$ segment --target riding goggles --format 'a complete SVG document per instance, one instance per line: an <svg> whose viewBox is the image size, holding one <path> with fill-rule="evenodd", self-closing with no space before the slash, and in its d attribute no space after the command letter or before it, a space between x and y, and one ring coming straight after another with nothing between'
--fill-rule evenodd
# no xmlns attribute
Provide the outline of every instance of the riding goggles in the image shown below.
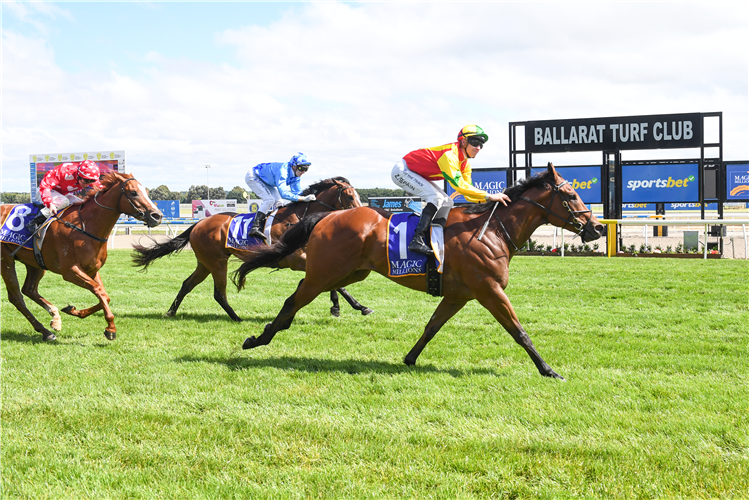
<svg viewBox="0 0 749 500"><path fill-rule="evenodd" d="M297 165L296 167L298 171L303 172L307 172L309 169L309 165L305 165L303 164L301 165Z"/></svg>
<svg viewBox="0 0 749 500"><path fill-rule="evenodd" d="M468 137L467 140L468 144L474 147L476 147L480 149L484 147L483 146L485 142L484 140L478 137Z"/></svg>

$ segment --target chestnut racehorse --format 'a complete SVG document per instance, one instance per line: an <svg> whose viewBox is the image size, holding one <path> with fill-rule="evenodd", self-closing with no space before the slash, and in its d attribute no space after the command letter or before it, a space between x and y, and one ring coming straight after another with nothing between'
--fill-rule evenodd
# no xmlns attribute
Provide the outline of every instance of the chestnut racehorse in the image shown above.
<svg viewBox="0 0 749 500"><path fill-rule="evenodd" d="M226 243L231 220L236 214L219 213L204 219L194 224L178 236L168 241L150 247L134 244L134 263L145 270L155 260L183 249L190 243L197 260L197 266L194 272L184 281L178 294L166 314L171 317L175 315L184 297L211 274L214 284L214 298L234 321L242 321L227 301L226 291L228 260L233 255L242 258L248 254L246 250L227 248ZM303 195L315 194L316 198L314 202L295 202L280 208L274 217L271 232L271 240L275 241L291 226L297 223L306 216L323 211L340 210L362 206L358 194L345 177L336 177L317 182L303 191ZM278 267L300 271L304 271L306 258L303 250L299 250L278 262ZM374 311L357 302L344 288L337 289L353 308L366 315ZM333 305L331 312L334 316L339 316L339 305L337 293L334 289L330 294Z"/></svg>
<svg viewBox="0 0 749 500"><path fill-rule="evenodd" d="M404 360L407 365L413 365L424 348L446 322L470 300L477 299L526 351L542 375L562 379L539 355L530 338L520 323L504 290L509 280L508 266L510 259L541 224L549 223L576 233L585 241L595 240L605 234L605 229L581 200L569 183L563 179L549 162L547 170L540 175L524 180L504 192L513 200L507 207L492 202L451 210L444 233L445 256L443 280L443 298L427 324L423 334ZM344 212L318 215L289 230L271 247L260 248L235 272L234 281L240 289L248 273L257 268L272 265L306 243L307 273L294 294L287 299L277 317L267 325L260 336L247 338L242 347L246 349L268 344L278 331L289 328L297 312L323 291L337 288L365 279L372 270L388 278L388 213L370 208L361 208ZM390 278L400 285L422 292L426 290L426 279L422 276Z"/></svg>
<svg viewBox="0 0 749 500"><path fill-rule="evenodd" d="M114 340L116 336L114 316L109 307L110 298L104 288L99 270L107 260L107 240L121 213L130 215L152 227L161 223L162 214L149 197L147 191L132 175L111 172L104 175L101 181L104 187L81 204L72 206L50 221L41 251L44 264L47 269L62 276L64 280L91 291L99 301L98 305L78 311L72 306L64 307L63 312L80 318L84 318L103 309L107 325L104 334L108 340ZM7 288L9 301L23 314L45 341L56 340L55 334L43 326L26 307L23 297L25 295L46 310L52 316L51 329L61 331L61 319L58 308L39 295L38 285L45 273L36 260L31 249L21 248L14 256L10 256L19 245L3 242L0 246L2 265L2 277ZM20 290L14 260L20 260L26 267L26 278ZM14 205L1 205L0 210L0 223L4 223ZM27 221L20 221L24 226Z"/></svg>

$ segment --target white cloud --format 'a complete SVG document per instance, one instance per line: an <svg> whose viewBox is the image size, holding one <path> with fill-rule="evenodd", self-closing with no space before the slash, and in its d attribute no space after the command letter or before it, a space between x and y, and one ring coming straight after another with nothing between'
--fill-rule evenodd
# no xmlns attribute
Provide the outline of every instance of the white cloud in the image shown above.
<svg viewBox="0 0 749 500"><path fill-rule="evenodd" d="M205 163L211 163L211 185L242 186L246 168L262 161L284 161L298 150L308 153L314 165L304 181L344 174L361 187L392 187L388 171L397 159L414 148L450 142L463 124L480 123L492 138L474 166L507 166L507 122L525 120L708 111L724 111L726 159L747 159L747 45L747 7L742 3L381 3L345 4L322 2L299 5L272 25L229 28L214 35L218 46L236 51L236 65L192 61L187 53L175 60L161 54L158 47L137 56L142 65L139 71L127 73L116 65L74 77L60 68L45 37L31 38L3 30L3 177L5 190L25 190L27 181L26 159L30 153L125 148L131 170L150 188L165 183L174 191L205 182Z"/></svg>

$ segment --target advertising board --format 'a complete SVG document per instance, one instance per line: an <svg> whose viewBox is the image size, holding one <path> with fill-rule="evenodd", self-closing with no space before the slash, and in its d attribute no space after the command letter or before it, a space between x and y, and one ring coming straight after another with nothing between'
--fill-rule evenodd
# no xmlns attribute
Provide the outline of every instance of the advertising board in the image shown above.
<svg viewBox="0 0 749 500"><path fill-rule="evenodd" d="M369 207L380 208L392 212L414 212L421 213L422 208L421 199L420 197L371 197L369 200Z"/></svg>
<svg viewBox="0 0 749 500"><path fill-rule="evenodd" d="M212 200L192 200L192 208L193 218L201 219L218 213L229 212L237 212L236 199L218 200L210 199Z"/></svg>
<svg viewBox="0 0 749 500"><path fill-rule="evenodd" d="M484 190L490 194L502 192L507 186L507 169L491 168L485 169L473 169L471 174L473 187ZM444 185L445 191L453 200L455 204L465 204L469 202L448 183L445 180Z"/></svg>
<svg viewBox="0 0 749 500"><path fill-rule="evenodd" d="M570 166L554 167L557 171L576 191L585 204L598 204L602 203L601 165L594 166ZM546 171L546 167L531 168L532 176Z"/></svg>
<svg viewBox="0 0 749 500"><path fill-rule="evenodd" d="M164 217L171 218L180 218L180 205L179 200L156 200L154 202L159 210L163 213Z"/></svg>
<svg viewBox="0 0 749 500"><path fill-rule="evenodd" d="M30 176L30 193L33 202L40 202L40 197L38 189L39 184L46 173L51 170L64 163L78 163L88 160L96 161L102 175L111 171L116 171L120 173L126 173L125 155L125 151L121 150L119 151L101 151L70 153L38 154L33 154L29 155Z"/></svg>
<svg viewBox="0 0 749 500"><path fill-rule="evenodd" d="M682 203L699 201L699 184L698 180L699 172L698 164L694 163L679 164L624 165L622 165L622 203L642 203L669 202Z"/></svg>
<svg viewBox="0 0 749 500"><path fill-rule="evenodd" d="M727 190L726 197L726 201L742 201L749 200L749 163L742 163L730 164L726 164L726 186Z"/></svg>

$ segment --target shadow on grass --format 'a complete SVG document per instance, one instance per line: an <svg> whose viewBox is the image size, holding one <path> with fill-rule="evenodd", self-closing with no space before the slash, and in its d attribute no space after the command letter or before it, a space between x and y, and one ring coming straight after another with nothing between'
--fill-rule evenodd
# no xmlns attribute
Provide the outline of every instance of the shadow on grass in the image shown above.
<svg viewBox="0 0 749 500"><path fill-rule="evenodd" d="M22 343L43 343L41 334L35 333L32 335L22 333L14 332L2 332L0 335L0 340L4 341L8 341ZM53 345L57 343L53 341L54 342L47 342Z"/></svg>
<svg viewBox="0 0 749 500"><path fill-rule="evenodd" d="M165 311L164 313L156 312L145 313L139 312L127 312L120 314L115 314L116 318L125 318L154 320L181 321L192 321L202 323L209 321L224 321L234 324L238 324L225 313L178 313L172 317L166 316ZM264 325L272 321L276 316L241 317L242 323Z"/></svg>
<svg viewBox="0 0 749 500"><path fill-rule="evenodd" d="M478 375L507 376L490 368L479 368L467 370L455 369L443 369L430 365L422 365L408 366L403 363L396 363L351 359L337 360L286 356L257 359L232 357L225 359L202 356L184 356L174 360L179 363L206 362L226 365L230 370L245 370L255 368L272 368L284 370L307 372L338 372L351 374L368 373L394 374L407 373L444 373L456 378L467 376Z"/></svg>

